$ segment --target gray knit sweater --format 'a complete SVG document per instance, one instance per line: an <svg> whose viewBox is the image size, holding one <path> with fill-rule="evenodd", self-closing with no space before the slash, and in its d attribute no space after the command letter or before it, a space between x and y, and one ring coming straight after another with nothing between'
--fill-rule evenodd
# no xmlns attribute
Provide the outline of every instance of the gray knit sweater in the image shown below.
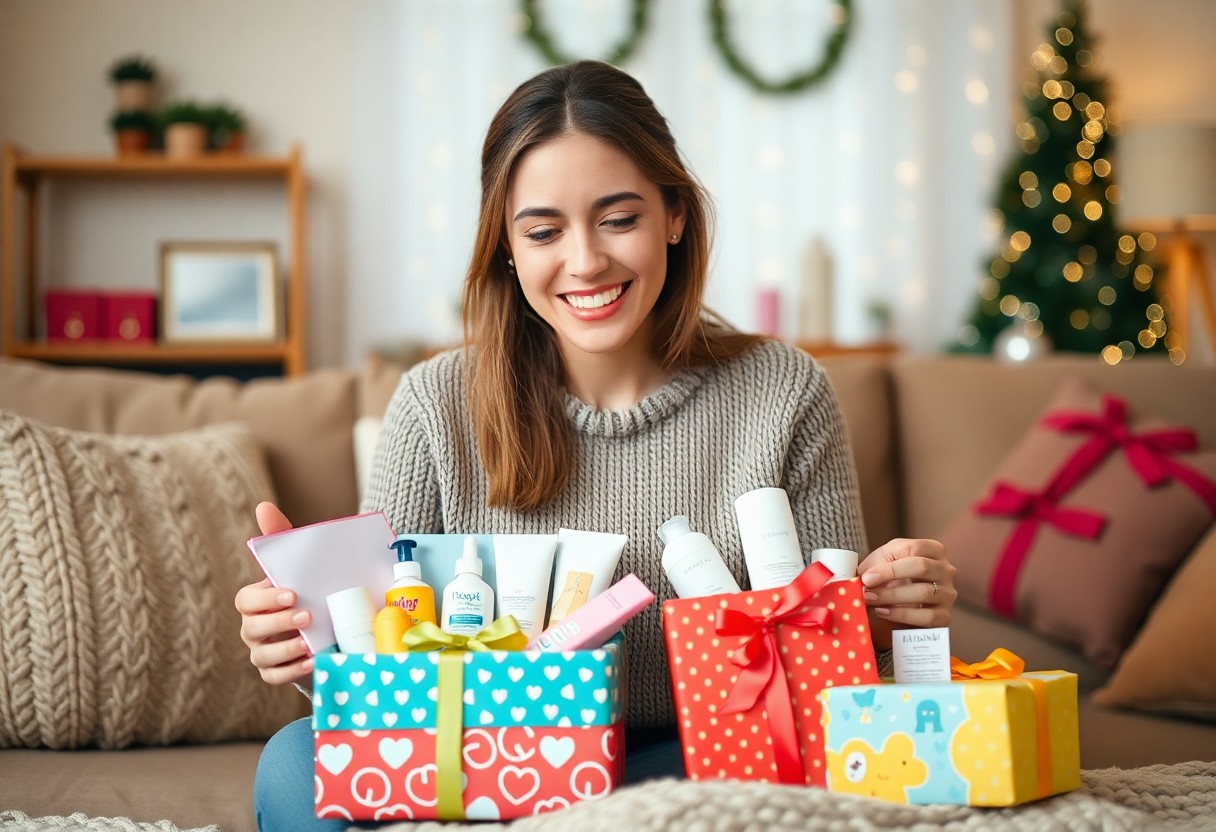
<svg viewBox="0 0 1216 832"><path fill-rule="evenodd" d="M806 353L779 342L765 342L739 358L712 367L680 372L666 385L628 410L599 411L568 395L566 408L579 443L576 467L562 495L539 510L523 513L486 505L488 487L466 400L466 371L461 351L446 352L407 371L388 407L363 510L384 510L397 533L555 533L560 527L627 534L629 538L616 577L633 572L662 600L675 596L660 564L662 545L656 533L661 524L675 513L688 515L692 529L707 533L744 589L746 574L733 503L736 497L757 487L782 486L789 494L802 550L833 546L866 553L856 479L844 423L825 372ZM627 720L631 726L675 724L657 602L626 626L629 685Z"/></svg>

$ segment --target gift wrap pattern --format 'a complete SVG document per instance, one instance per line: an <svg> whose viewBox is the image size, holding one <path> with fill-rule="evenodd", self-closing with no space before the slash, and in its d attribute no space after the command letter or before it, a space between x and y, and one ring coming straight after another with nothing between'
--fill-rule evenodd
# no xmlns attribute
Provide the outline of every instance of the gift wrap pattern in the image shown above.
<svg viewBox="0 0 1216 832"><path fill-rule="evenodd" d="M740 637L719 636L715 628L719 610L734 609L759 618L769 616L782 598L780 590L762 590L696 599L670 600L663 605L664 628L686 773L691 780L729 778L780 782L769 721L763 696L750 711L728 714L718 713L740 676L740 668L730 661L730 654L740 646ZM825 780L819 692L824 686L865 684L878 681L875 656L859 579L827 583L800 608L824 607L832 614L827 629L776 624L775 633L780 665L776 670L788 691L797 728L797 744L806 784L824 786Z"/></svg>
<svg viewBox="0 0 1216 832"><path fill-rule="evenodd" d="M927 804L936 803L978 806L1010 806L1080 788L1080 770L1076 675L1062 671L1027 672L1013 679L959 681L942 683L868 685L854 688L829 688L821 692L828 787L833 791L878 798L897 803Z"/></svg>
<svg viewBox="0 0 1216 832"><path fill-rule="evenodd" d="M558 652L464 652L462 779L463 804L468 819L508 819L562 808L578 800L604 796L621 783L624 768L619 639L599 650ZM315 658L313 708L316 816L351 820L436 819L436 733L439 693L438 652L387 654L320 654Z"/></svg>

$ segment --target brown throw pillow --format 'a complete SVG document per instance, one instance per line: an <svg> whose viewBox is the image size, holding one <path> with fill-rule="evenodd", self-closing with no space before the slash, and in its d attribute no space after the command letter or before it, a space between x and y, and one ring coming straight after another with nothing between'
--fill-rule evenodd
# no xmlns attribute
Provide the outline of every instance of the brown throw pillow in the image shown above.
<svg viewBox="0 0 1216 832"><path fill-rule="evenodd" d="M1093 701L1104 705L1133 708L1216 722L1216 663L1210 661L1212 634L1216 632L1216 605L1212 597L1212 588L1216 586L1216 531L1215 527L1205 537L1176 574L1133 642L1124 654L1106 686L1093 694Z"/></svg>
<svg viewBox="0 0 1216 832"><path fill-rule="evenodd" d="M1186 466L1194 475L1155 477L1156 485L1147 485L1122 445L1103 455L1090 455L1092 435L1051 428L1040 419L1003 461L981 497L950 525L941 538L959 572L957 580L960 599L1019 619L1038 632L1076 646L1095 663L1111 668L1135 634L1144 616L1171 575L1213 520L1213 509L1183 480L1216 479L1216 453L1167 452L1158 456ZM1044 416L1065 412L1104 415L1104 397L1090 382L1077 379L1064 383ZM1126 428L1133 434L1163 429L1163 425L1132 413ZM1049 494L1045 505L1035 494ZM1143 448L1130 454L1137 462ZM997 513L980 513L979 505Z"/></svg>
<svg viewBox="0 0 1216 832"><path fill-rule="evenodd" d="M272 688L261 681L239 636L239 616L232 603L237 589L260 575L244 544L257 531L251 507L273 495L265 464L248 427L232 423L161 437L119 437L70 431L0 412L0 747L103 748L263 737L302 712L301 697L293 688Z"/></svg>

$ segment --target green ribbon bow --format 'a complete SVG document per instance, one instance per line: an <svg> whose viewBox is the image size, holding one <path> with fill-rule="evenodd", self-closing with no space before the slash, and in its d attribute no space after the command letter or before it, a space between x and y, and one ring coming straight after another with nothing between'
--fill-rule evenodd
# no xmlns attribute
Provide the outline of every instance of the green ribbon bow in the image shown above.
<svg viewBox="0 0 1216 832"><path fill-rule="evenodd" d="M436 723L437 813L440 820L465 820L461 785L463 726L463 673L465 652L518 651L525 648L528 642L515 617L508 615L496 620L472 636L447 633L432 623L424 621L413 625L404 635L403 642L409 652L424 652L439 651Z"/></svg>

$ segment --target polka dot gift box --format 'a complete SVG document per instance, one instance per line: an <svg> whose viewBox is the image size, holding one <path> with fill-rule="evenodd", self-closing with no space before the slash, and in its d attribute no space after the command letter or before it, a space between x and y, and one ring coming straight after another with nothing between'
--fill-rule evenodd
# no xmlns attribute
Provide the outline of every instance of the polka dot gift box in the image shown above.
<svg viewBox="0 0 1216 832"><path fill-rule="evenodd" d="M460 819L499 820L538 814L607 795L622 782L624 761L619 636L600 649L580 651L362 654L320 653L314 670L315 804L317 817L350 820ZM454 688L445 674L459 670Z"/></svg>
<svg viewBox="0 0 1216 832"><path fill-rule="evenodd" d="M869 684L879 681L860 580L831 581L831 571L815 563L785 588L667 601L663 606L663 625L686 773L691 780L732 778L824 787L826 779L818 692L828 686Z"/></svg>
<svg viewBox="0 0 1216 832"><path fill-rule="evenodd" d="M856 688L829 688L819 694L824 703L823 720L829 789L833 791L877 798L898 803L925 804L938 803L992 807L1011 806L1081 787L1077 711L1077 676L1063 671L1022 672L1021 660L1007 651L996 651L989 660L962 668L1012 668L1014 672L994 674L981 669L980 678L938 683L872 685ZM983 678L1003 674L1012 678Z"/></svg>

